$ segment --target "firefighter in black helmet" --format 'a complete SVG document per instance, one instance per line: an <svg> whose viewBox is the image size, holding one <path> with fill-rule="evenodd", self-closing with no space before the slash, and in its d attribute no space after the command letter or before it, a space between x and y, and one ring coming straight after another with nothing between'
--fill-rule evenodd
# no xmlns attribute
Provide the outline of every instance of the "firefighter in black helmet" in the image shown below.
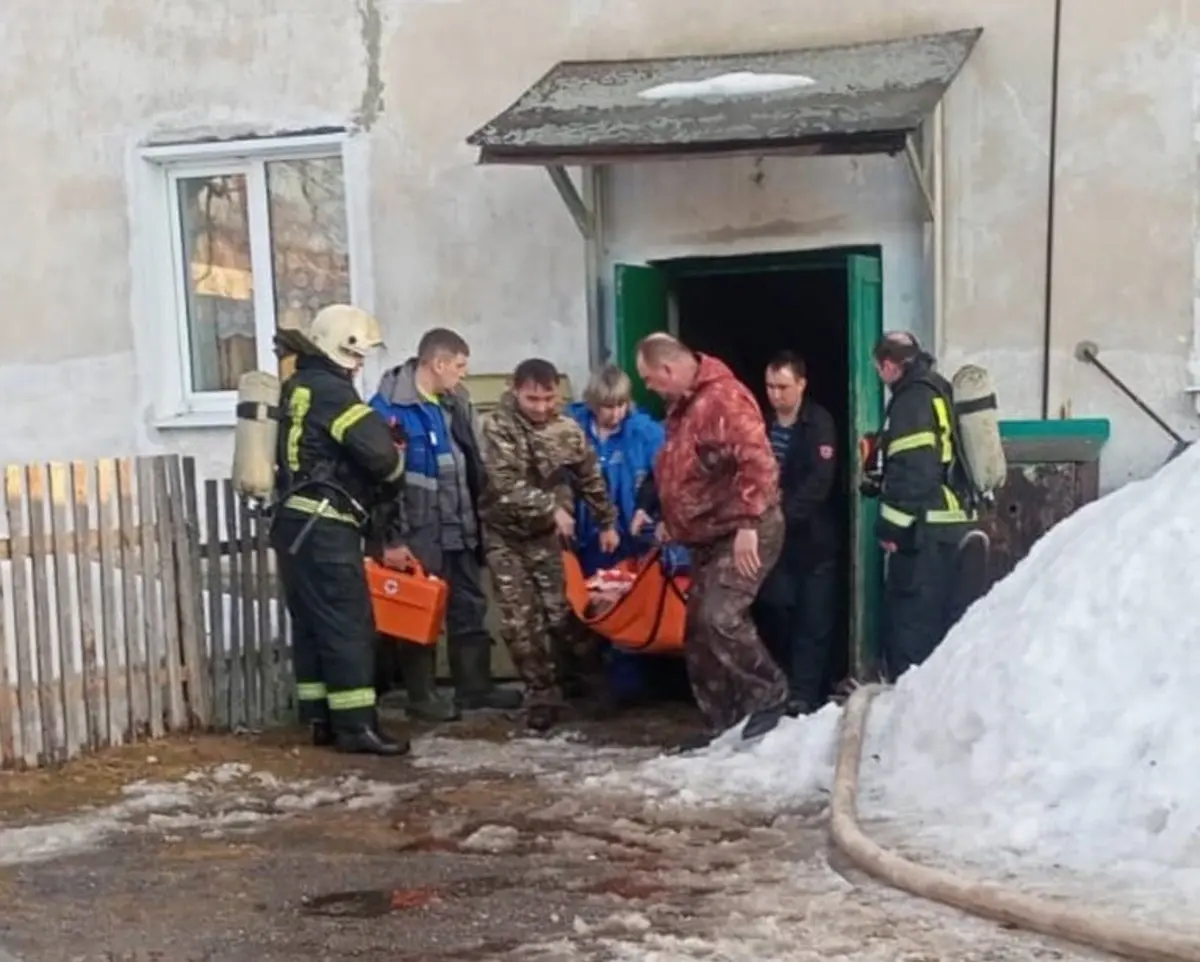
<svg viewBox="0 0 1200 962"><path fill-rule="evenodd" d="M382 344L379 321L349 305L334 305L319 311L300 347L295 373L283 383L280 401L280 429L276 455L278 511L271 531L293 629L295 674L301 720L311 725L315 745L332 745L345 752L396 756L409 750L407 740L388 737L378 726L374 682L376 629L364 569L364 532L376 506L394 501L402 483L403 456L387 423L361 400L353 381L367 352Z"/></svg>
<svg viewBox="0 0 1200 962"><path fill-rule="evenodd" d="M877 370L891 394L877 448L878 461L873 487L879 499L878 540L887 554L882 649L888 675L894 680L911 667L926 660L961 614L956 589L959 545L976 520L968 482L962 467L951 387L933 368L934 361L909 334L896 332L883 337L872 352Z"/></svg>

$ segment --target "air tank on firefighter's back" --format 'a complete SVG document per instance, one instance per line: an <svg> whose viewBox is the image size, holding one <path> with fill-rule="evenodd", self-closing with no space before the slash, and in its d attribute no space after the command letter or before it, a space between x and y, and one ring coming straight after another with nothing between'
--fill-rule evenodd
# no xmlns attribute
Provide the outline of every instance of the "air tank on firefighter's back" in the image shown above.
<svg viewBox="0 0 1200 962"><path fill-rule="evenodd" d="M266 501L274 490L276 452L279 424L278 415L281 387L279 379L273 374L257 370L245 373L239 379L237 392L232 481L233 488L241 496L251 500Z"/></svg>
<svg viewBox="0 0 1200 962"><path fill-rule="evenodd" d="M1007 461L999 430L998 403L989 372L979 365L967 364L959 368L952 380L953 402L959 425L962 456L977 490L989 495L1004 484L1007 476Z"/></svg>

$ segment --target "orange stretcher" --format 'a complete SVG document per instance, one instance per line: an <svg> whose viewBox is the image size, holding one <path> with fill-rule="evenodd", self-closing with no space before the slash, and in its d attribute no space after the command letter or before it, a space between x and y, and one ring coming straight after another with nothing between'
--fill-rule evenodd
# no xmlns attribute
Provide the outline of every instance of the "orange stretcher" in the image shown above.
<svg viewBox="0 0 1200 962"><path fill-rule="evenodd" d="M570 551L563 552L567 599L576 616L592 630L623 650L651 654L678 654L683 650L686 621L686 601L690 580L689 576L668 573L660 549L656 548L642 558L630 559L616 566L633 574L633 581L627 591L605 610L593 613L587 582L578 558Z"/></svg>
<svg viewBox="0 0 1200 962"><path fill-rule="evenodd" d="M419 564L406 571L392 570L369 559L365 563L369 591L371 596L376 629L380 634L412 643L428 646L436 645L442 632L449 595L448 585L443 579L427 574Z"/></svg>

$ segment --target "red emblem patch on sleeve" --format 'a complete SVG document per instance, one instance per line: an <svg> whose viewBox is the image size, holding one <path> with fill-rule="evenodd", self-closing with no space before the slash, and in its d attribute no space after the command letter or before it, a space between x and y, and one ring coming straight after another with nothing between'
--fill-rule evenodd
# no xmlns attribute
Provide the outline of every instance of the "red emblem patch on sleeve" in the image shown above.
<svg viewBox="0 0 1200 962"><path fill-rule="evenodd" d="M818 449L819 456L824 460L831 460L834 455L834 449L832 445L820 445Z"/></svg>

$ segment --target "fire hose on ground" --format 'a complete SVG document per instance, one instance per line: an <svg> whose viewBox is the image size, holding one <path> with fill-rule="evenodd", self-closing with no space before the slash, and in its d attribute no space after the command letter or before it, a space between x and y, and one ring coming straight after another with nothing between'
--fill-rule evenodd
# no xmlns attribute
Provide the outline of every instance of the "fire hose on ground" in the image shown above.
<svg viewBox="0 0 1200 962"><path fill-rule="evenodd" d="M1026 895L993 883L971 880L948 872L918 864L874 842L863 831L858 821L857 806L861 757L870 705L885 686L867 685L855 690L845 705L841 723L831 806L831 832L835 844L857 867L876 878L910 894L961 909L967 913L1128 958L1150 962L1200 962L1200 936L1156 928L1113 918L1113 912L1060 904L1045 896Z"/></svg>

